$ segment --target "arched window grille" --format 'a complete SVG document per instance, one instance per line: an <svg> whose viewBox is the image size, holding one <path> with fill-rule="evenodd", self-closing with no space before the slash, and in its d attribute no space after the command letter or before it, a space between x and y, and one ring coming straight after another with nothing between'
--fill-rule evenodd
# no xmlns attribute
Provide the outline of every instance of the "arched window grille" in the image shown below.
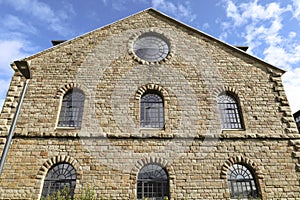
<svg viewBox="0 0 300 200"><path fill-rule="evenodd" d="M231 199L242 199L246 198L247 199L258 198L258 187L253 175L249 169L245 166L241 164L233 164L229 169L227 174L227 178L229 186L230 194Z"/></svg>
<svg viewBox="0 0 300 200"><path fill-rule="evenodd" d="M169 181L167 173L161 166L154 164L148 164L141 169L138 175L137 188L137 199L144 199L146 198L156 200L163 200L167 198L169 199L170 198L169 191Z"/></svg>
<svg viewBox="0 0 300 200"><path fill-rule="evenodd" d="M85 95L84 94L81 90L77 89L73 88L75 89L71 89L64 95L61 108L58 125L60 127L74 127L79 128L81 127L82 117L84 106Z"/></svg>
<svg viewBox="0 0 300 200"><path fill-rule="evenodd" d="M76 184L76 172L73 166L67 163L60 163L55 165L48 171L48 172L44 181L43 189L42 192L42 196L46 198L47 196L67 188L71 197L72 195L73 197Z"/></svg>
<svg viewBox="0 0 300 200"><path fill-rule="evenodd" d="M238 102L234 96L228 93L221 93L223 94L219 95L217 99L218 105L219 115L220 113L221 127L223 129L243 129L242 115L241 114L240 108Z"/></svg>
<svg viewBox="0 0 300 200"><path fill-rule="evenodd" d="M163 98L158 94L154 92L150 92L143 95L141 99L140 112L140 125L141 127L150 128L163 128L164 126L164 105Z"/></svg>

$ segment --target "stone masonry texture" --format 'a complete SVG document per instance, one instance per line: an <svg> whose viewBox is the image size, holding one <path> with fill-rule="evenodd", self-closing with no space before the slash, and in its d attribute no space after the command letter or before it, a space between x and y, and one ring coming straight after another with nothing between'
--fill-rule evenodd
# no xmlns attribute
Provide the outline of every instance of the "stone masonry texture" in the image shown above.
<svg viewBox="0 0 300 200"><path fill-rule="evenodd" d="M300 199L300 138L281 81L283 71L236 48L174 20L152 9L142 12L73 39L24 59L29 64L32 74L16 126L15 133L0 180L0 199L40 199L46 173L55 163L68 162L75 168L77 175L75 193L80 193L81 189L88 186L94 187L98 199L136 199L138 171L146 164L155 163L165 168L168 174L171 199L230 199L226 173L229 167L235 163L243 163L253 169L262 199ZM134 42L142 33L154 32L167 38L170 46L170 53L164 61L150 63L137 58L132 51ZM140 98L146 90L157 90L164 96L165 125L164 129L144 129L140 127ZM81 129L62 128L57 125L63 95L71 88L79 88L86 94ZM3 148L25 80L13 63L11 67L15 70L0 117L0 153ZM238 98L241 110L244 128L240 130L222 130L217 105L217 95L226 91L234 93Z"/></svg>

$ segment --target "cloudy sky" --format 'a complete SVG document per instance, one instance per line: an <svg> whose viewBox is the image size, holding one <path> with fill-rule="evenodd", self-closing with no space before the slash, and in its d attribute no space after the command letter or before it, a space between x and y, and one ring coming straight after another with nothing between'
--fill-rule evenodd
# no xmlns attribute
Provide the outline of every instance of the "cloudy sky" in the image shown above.
<svg viewBox="0 0 300 200"><path fill-rule="evenodd" d="M244 45L249 46L248 52L274 65L287 71L283 77L284 86L293 112L300 110L300 0L75 0L0 0L0 110L3 103L13 71L10 67L11 62L51 47L51 40L70 39L148 8L152 7L180 21L233 45Z"/></svg>

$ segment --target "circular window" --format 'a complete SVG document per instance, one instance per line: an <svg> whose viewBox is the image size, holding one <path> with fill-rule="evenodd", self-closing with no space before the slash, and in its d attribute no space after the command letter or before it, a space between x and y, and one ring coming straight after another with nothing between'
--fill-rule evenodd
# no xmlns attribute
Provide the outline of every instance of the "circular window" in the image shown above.
<svg viewBox="0 0 300 200"><path fill-rule="evenodd" d="M140 36L134 44L133 46L133 50L136 55L137 56L141 59L150 62L157 62L162 60L168 56L169 52L169 46L167 42L164 38L157 34L152 33L148 33Z"/></svg>

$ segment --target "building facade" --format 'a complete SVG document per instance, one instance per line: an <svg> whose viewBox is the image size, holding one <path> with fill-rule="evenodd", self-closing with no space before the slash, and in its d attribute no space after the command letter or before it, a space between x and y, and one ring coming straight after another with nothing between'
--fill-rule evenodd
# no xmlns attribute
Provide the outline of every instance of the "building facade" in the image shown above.
<svg viewBox="0 0 300 200"><path fill-rule="evenodd" d="M234 47L179 22L153 9L149 9L60 44L24 59L28 63L32 74L16 126L14 138L8 154L0 181L0 199L40 199L66 186L70 189L70 195L79 194L82 189L88 186L94 187L98 199L254 199L300 199L300 137L283 88L281 77L284 71L273 66ZM0 149L3 149L7 134L11 125L25 80L13 62L12 67L15 71L0 117Z"/></svg>

